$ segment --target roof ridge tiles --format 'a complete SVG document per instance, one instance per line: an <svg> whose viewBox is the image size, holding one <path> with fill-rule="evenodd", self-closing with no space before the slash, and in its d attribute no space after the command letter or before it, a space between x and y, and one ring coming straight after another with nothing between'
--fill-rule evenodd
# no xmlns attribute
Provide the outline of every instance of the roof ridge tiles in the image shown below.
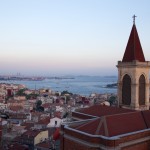
<svg viewBox="0 0 150 150"><path fill-rule="evenodd" d="M95 134L98 134L101 127L104 122L104 119L101 119L105 117L103 117L100 119L99 125L98 123L97 130L96 129Z"/></svg>
<svg viewBox="0 0 150 150"><path fill-rule="evenodd" d="M80 129L80 128L85 126L86 125L90 123L95 122L95 120L101 119L99 118L96 119L94 119L88 122L84 123L83 124L78 126L76 129Z"/></svg>
<svg viewBox="0 0 150 150"><path fill-rule="evenodd" d="M96 135L100 133L100 129L101 129L103 125L104 129L105 136L109 136L108 128L107 125L106 118L107 117L103 116L101 118L100 116L100 121L95 132L95 136Z"/></svg>
<svg viewBox="0 0 150 150"><path fill-rule="evenodd" d="M102 117L108 117L120 115L128 114L140 112L141 111L130 111L132 112L127 112L115 114L111 114L110 116L110 114L103 116ZM100 118L101 118L101 117L100 117Z"/></svg>

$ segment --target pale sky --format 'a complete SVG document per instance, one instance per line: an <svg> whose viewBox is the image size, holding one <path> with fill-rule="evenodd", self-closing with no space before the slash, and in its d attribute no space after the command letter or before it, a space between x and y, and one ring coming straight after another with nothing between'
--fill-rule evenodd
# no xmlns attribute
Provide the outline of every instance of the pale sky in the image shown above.
<svg viewBox="0 0 150 150"><path fill-rule="evenodd" d="M135 13L136 17L136 25L146 60L150 60L150 0L72 0L0 0L0 74L15 74L19 73L29 75L117 75L117 69L116 67L117 61L122 59L133 23L132 17Z"/></svg>

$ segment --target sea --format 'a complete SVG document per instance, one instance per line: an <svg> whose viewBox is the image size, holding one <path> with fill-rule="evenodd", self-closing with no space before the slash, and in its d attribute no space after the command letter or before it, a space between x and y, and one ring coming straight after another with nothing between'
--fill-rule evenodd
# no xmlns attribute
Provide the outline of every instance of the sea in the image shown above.
<svg viewBox="0 0 150 150"><path fill-rule="evenodd" d="M70 92L74 94L79 94L84 96L88 96L93 93L101 94L106 93L117 93L117 88L113 87L107 87L107 84L112 84L117 83L117 76L73 76L69 77L65 77L51 78L47 78L43 80L38 81L34 81L14 80L0 81L2 83L22 84L24 84L27 88L32 89L38 89L45 88L50 89L53 91L57 91L59 92L66 91Z"/></svg>

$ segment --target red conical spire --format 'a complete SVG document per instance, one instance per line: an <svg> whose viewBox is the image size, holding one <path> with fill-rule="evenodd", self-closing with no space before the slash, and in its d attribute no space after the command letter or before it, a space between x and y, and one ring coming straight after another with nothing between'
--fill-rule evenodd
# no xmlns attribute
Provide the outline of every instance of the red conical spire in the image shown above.
<svg viewBox="0 0 150 150"><path fill-rule="evenodd" d="M127 45L124 55L124 56L122 60L122 62L131 62L135 60L137 60L141 62L145 62L145 58L143 52L140 42L137 30L135 24L135 17L134 15L133 25L130 35Z"/></svg>

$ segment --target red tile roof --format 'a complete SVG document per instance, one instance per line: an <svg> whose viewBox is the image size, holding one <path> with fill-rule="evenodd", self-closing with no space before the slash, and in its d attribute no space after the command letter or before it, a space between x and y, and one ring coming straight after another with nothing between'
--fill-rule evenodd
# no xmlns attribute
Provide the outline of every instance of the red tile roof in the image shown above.
<svg viewBox="0 0 150 150"><path fill-rule="evenodd" d="M46 125L50 123L50 117L46 117L41 119L40 119L37 124L45 124Z"/></svg>
<svg viewBox="0 0 150 150"><path fill-rule="evenodd" d="M95 119L87 123L74 127L73 128L80 131L94 135L101 135L105 136L110 137L123 134L128 133L145 129L147 129L147 127L144 120L142 113L137 111L138 112L121 113L123 114L110 115L101 117L95 120ZM150 118L150 114L149 112L149 116ZM148 120L148 116L147 114L147 118Z"/></svg>
<svg viewBox="0 0 150 150"><path fill-rule="evenodd" d="M150 129L150 110L145 110L147 111L142 111L142 113L145 123L148 129L149 127Z"/></svg>
<svg viewBox="0 0 150 150"><path fill-rule="evenodd" d="M22 145L18 143L14 143L10 145L9 144L8 149L11 150L29 150L28 146Z"/></svg>
<svg viewBox="0 0 150 150"><path fill-rule="evenodd" d="M122 108L114 107L99 105L93 105L93 106L86 108L81 109L76 112L72 112L75 113L79 113L77 112L82 113L89 115L96 116L97 116L99 117L108 115L117 114L130 112L134 112L134 110L126 109Z"/></svg>
<svg viewBox="0 0 150 150"><path fill-rule="evenodd" d="M10 113L9 116L10 119L26 119L27 117L28 116L24 113Z"/></svg>
<svg viewBox="0 0 150 150"><path fill-rule="evenodd" d="M135 25L134 23L130 34L130 35L126 48L122 61L123 62L132 62L133 60L137 60L141 62L145 62L145 58L143 52L140 42L137 30Z"/></svg>
<svg viewBox="0 0 150 150"><path fill-rule="evenodd" d="M75 129L91 134L95 134L99 124L101 121L101 120L99 117L98 119L90 121L90 122L80 125L76 127L74 127ZM102 135L104 135L103 133Z"/></svg>
<svg viewBox="0 0 150 150"><path fill-rule="evenodd" d="M13 111L17 111L16 112L24 109L23 108L22 106L10 106L9 109Z"/></svg>
<svg viewBox="0 0 150 150"><path fill-rule="evenodd" d="M44 141L41 143L39 143L35 146L39 148L39 146L42 150L42 148L45 149L43 148L48 149L53 148L53 144L49 141Z"/></svg>
<svg viewBox="0 0 150 150"><path fill-rule="evenodd" d="M31 116L34 117L39 117L44 113L40 112L31 112Z"/></svg>
<svg viewBox="0 0 150 150"><path fill-rule="evenodd" d="M33 138L37 136L41 131L39 130L33 129L35 130L29 130L22 134L21 137L25 137L24 136L29 138Z"/></svg>
<svg viewBox="0 0 150 150"><path fill-rule="evenodd" d="M29 130L31 127L34 127L34 123L30 122L24 122L20 125L23 126L25 126L25 129Z"/></svg>
<svg viewBox="0 0 150 150"><path fill-rule="evenodd" d="M50 103L44 103L46 104L42 104L42 107L47 108L49 108L53 105Z"/></svg>
<svg viewBox="0 0 150 150"><path fill-rule="evenodd" d="M128 133L136 131L142 130L147 128L142 115L141 112L131 112L133 113L118 114L120 115L107 116L106 119L107 124L108 134L107 136L111 137L112 136Z"/></svg>
<svg viewBox="0 0 150 150"><path fill-rule="evenodd" d="M61 119L62 117L62 112L55 112L54 115L55 116L52 118L56 117Z"/></svg>

